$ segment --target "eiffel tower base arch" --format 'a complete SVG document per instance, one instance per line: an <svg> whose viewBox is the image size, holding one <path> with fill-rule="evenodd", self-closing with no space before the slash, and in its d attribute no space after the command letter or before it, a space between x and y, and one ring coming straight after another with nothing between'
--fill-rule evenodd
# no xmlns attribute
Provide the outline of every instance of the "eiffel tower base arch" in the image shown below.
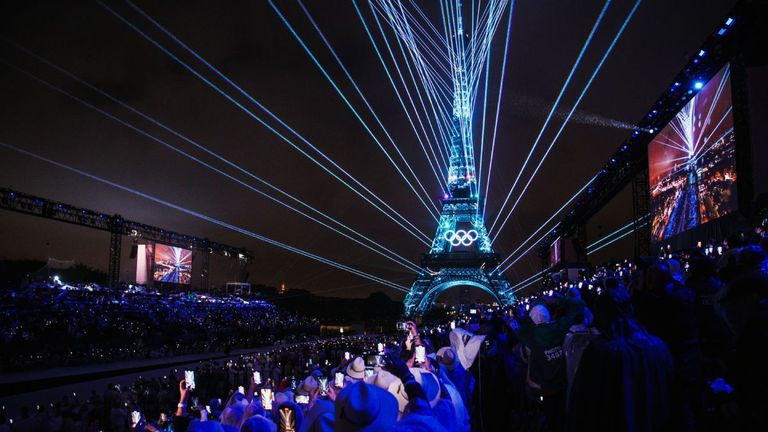
<svg viewBox="0 0 768 432"><path fill-rule="evenodd" d="M493 296L500 305L505 306L510 304L514 301L515 297L511 291L509 282L501 275L492 275L483 268L444 268L437 272L430 272L419 276L412 286L404 301L405 315L410 317L423 315L432 305L437 297L443 292L453 287L466 286L471 286L482 290Z"/></svg>

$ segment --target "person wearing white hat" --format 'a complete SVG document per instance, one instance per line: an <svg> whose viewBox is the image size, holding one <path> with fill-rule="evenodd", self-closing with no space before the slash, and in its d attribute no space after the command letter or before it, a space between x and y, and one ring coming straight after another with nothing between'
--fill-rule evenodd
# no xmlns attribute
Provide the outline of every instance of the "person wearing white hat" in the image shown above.
<svg viewBox="0 0 768 432"><path fill-rule="evenodd" d="M408 403L408 396L405 392L402 381L391 373L385 370L381 370L376 374L366 378L364 381L369 384L372 384L382 389L386 390L396 398L398 403L398 418L402 417Z"/></svg>
<svg viewBox="0 0 768 432"><path fill-rule="evenodd" d="M469 369L474 362L485 339L484 335L477 336L461 328L455 328L449 335L451 346L438 351L438 356L441 360L441 364L445 365L446 374L461 395L461 398L468 412L472 413L472 407L473 393L475 389L475 379Z"/></svg>
<svg viewBox="0 0 768 432"><path fill-rule="evenodd" d="M349 381L352 383L362 381L365 377L365 364L364 360L360 357L356 357L346 368L346 377L345 381Z"/></svg>
<svg viewBox="0 0 768 432"><path fill-rule="evenodd" d="M310 375L310 376L306 377L296 389L296 393L300 395L309 395L313 393L320 386L317 380L314 376Z"/></svg>
<svg viewBox="0 0 768 432"><path fill-rule="evenodd" d="M485 335L475 335L461 328L457 328L452 330L449 336L450 342L453 349L460 364L465 370L469 370L474 362L485 339Z"/></svg>
<svg viewBox="0 0 768 432"><path fill-rule="evenodd" d="M454 407L453 411L456 417L454 430L466 430L469 426L469 413L472 396L475 386L475 380L473 375L462 367L456 358L455 351L450 347L442 347L437 352L438 362L440 366L439 373L439 377Z"/></svg>
<svg viewBox="0 0 768 432"><path fill-rule="evenodd" d="M432 378L425 379L425 385L430 387L430 393L426 392L424 387L418 382L413 372L401 358L389 352L386 355L387 370L401 381L403 391L408 401L405 411L398 421L392 432L407 431L424 431L441 432L446 430L435 417L435 413L430 405L430 396L434 398L437 394L439 400L439 383L434 375L430 374ZM388 387L392 386L391 382Z"/></svg>

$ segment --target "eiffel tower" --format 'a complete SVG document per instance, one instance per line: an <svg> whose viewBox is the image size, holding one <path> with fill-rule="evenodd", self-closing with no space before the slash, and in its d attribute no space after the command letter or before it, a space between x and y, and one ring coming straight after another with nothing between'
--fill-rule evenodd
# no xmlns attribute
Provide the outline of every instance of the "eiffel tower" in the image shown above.
<svg viewBox="0 0 768 432"><path fill-rule="evenodd" d="M461 0L445 2L445 10L450 12L452 18L444 23L445 39L449 63L446 70L450 71L453 86L452 119L445 135L448 152L447 192L442 200L442 210L430 249L422 258L422 271L406 296L404 303L406 316L423 315L431 306L440 293L453 287L476 287L490 294L502 305L508 305L515 299L507 279L496 270L499 263L499 256L494 251L486 229L483 211L483 199L480 195L475 170L472 119L474 97L478 82L479 73L486 58L490 56L490 40L508 3L506 0L489 2L482 16L487 17L487 22L482 31L478 31L483 20L470 22L470 29L466 32L463 24ZM418 59L426 58L416 43L409 43L409 47ZM408 22L412 15L402 13L400 17L401 22ZM411 28L407 26L399 33L407 35ZM508 17L511 21L512 12L510 4Z"/></svg>
<svg viewBox="0 0 768 432"><path fill-rule="evenodd" d="M482 209L482 201L476 190L472 149L462 142L461 124L458 117L454 117L454 128L458 130L452 139L449 174L449 195L442 200L442 211L431 247L428 253L424 254L421 265L424 270L413 284L404 301L406 317L423 315L431 306L440 293L453 287L468 286L479 288L492 295L500 305L509 305L515 298L510 289L510 284L502 274L493 272L499 262L499 255L494 252L486 230Z"/></svg>

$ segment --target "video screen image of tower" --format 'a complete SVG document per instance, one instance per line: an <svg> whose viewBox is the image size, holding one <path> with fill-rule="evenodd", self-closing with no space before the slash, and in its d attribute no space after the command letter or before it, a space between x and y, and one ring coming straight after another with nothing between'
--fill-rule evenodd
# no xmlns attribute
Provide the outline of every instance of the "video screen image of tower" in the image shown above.
<svg viewBox="0 0 768 432"><path fill-rule="evenodd" d="M181 284L190 284L191 280L192 262L192 251L187 249L159 244L156 244L153 280L159 282Z"/></svg>
<svg viewBox="0 0 768 432"><path fill-rule="evenodd" d="M738 207L734 125L730 78L730 65L726 65L704 85L700 83L694 84L694 89L701 89L655 137L648 148L650 189L651 195L652 238L655 243L735 211Z"/></svg>

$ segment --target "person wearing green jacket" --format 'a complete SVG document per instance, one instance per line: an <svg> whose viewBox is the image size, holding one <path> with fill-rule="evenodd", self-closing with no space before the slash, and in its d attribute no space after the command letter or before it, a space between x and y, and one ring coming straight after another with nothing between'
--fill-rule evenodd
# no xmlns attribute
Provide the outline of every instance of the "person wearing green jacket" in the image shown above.
<svg viewBox="0 0 768 432"><path fill-rule="evenodd" d="M533 305L528 315L520 320L516 332L519 339L529 352L528 384L539 394L549 430L559 431L564 429L567 389L566 358L562 347L566 335L572 325L580 321L585 305L580 299L557 296L547 298Z"/></svg>

